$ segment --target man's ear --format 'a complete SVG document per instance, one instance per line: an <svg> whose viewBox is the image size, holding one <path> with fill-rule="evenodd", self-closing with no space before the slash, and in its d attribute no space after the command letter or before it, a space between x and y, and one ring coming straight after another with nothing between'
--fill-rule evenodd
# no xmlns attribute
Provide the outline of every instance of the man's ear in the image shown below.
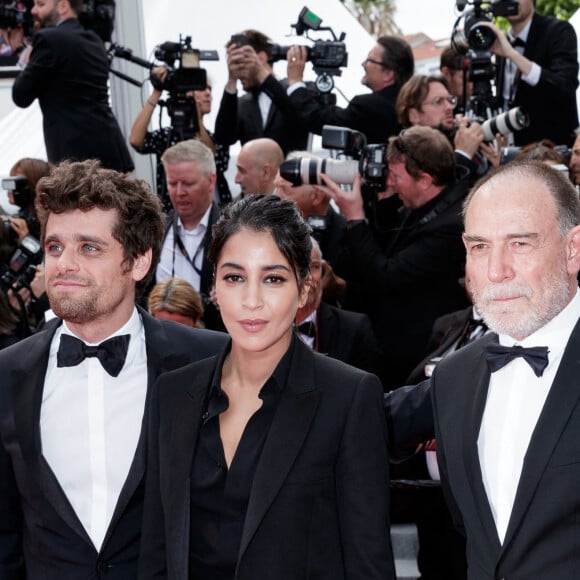
<svg viewBox="0 0 580 580"><path fill-rule="evenodd" d="M410 124L415 125L419 123L419 113L417 109L415 108L410 108L408 114L408 116Z"/></svg>
<svg viewBox="0 0 580 580"><path fill-rule="evenodd" d="M567 270L569 274L574 275L580 271L580 225L573 228L567 235L566 248Z"/></svg>
<svg viewBox="0 0 580 580"><path fill-rule="evenodd" d="M147 274L151 266L152 260L152 250L150 247L145 253L140 255L135 258L132 269L132 276L134 281L137 282L143 279Z"/></svg>

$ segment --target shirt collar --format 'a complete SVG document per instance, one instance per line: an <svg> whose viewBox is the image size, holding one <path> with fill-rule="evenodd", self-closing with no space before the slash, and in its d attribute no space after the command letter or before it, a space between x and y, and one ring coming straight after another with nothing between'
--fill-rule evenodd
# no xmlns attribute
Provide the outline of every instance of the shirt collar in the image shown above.
<svg viewBox="0 0 580 580"><path fill-rule="evenodd" d="M177 224L179 229L179 233L184 235L191 234L196 235L202 233L206 231L208 227L212 207L211 203L208 208L204 214L196 227L192 230L186 230L180 218L177 214Z"/></svg>
<svg viewBox="0 0 580 580"><path fill-rule="evenodd" d="M531 25L532 19L530 19L528 23L526 25L520 32L517 36L517 38L521 39L523 42L527 42L528 37ZM514 35L511 28L508 32L508 37L510 41L511 41L515 40L516 36L514 36Z"/></svg>

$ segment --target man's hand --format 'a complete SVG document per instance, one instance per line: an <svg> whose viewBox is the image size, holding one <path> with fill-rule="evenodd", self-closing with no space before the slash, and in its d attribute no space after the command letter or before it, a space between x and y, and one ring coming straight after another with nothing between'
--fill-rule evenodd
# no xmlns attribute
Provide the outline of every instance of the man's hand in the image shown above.
<svg viewBox="0 0 580 580"><path fill-rule="evenodd" d="M484 135L479 123L471 121L460 115L456 115L456 124L457 128L454 140L454 148L466 154L471 158L475 156L484 140Z"/></svg>
<svg viewBox="0 0 580 580"><path fill-rule="evenodd" d="M365 219L363 201L361 193L361 177L357 174L354 179L353 184L352 191L344 191L331 179L326 174L320 173L321 177L326 185L314 185L313 187L318 190L323 192L336 202L341 212L347 221L361 219Z"/></svg>
<svg viewBox="0 0 580 580"><path fill-rule="evenodd" d="M290 48L287 53L287 74L288 84L291 85L299 82L303 82L303 78L305 66L307 59L307 50L306 46L296 45Z"/></svg>
<svg viewBox="0 0 580 580"><path fill-rule="evenodd" d="M14 217L9 217L12 228L18 236L18 242L20 243L24 237L30 233L27 222L24 218Z"/></svg>

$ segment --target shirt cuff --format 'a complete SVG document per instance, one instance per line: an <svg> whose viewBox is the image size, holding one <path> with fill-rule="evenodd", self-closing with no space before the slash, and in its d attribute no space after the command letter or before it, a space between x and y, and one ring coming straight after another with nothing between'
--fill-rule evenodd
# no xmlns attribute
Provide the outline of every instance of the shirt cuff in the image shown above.
<svg viewBox="0 0 580 580"><path fill-rule="evenodd" d="M529 85L531 86L535 86L539 83L541 75L542 69L536 62L532 62L532 67L528 75L521 75L521 79Z"/></svg>
<svg viewBox="0 0 580 580"><path fill-rule="evenodd" d="M289 96L298 89L301 88L306 88L306 84L304 82L300 81L300 82L293 83L292 85L288 86L287 91L288 96Z"/></svg>

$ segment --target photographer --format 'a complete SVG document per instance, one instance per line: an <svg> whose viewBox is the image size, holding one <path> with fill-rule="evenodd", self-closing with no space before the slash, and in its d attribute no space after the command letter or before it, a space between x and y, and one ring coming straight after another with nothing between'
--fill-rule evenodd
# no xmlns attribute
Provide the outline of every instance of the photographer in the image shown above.
<svg viewBox="0 0 580 580"><path fill-rule="evenodd" d="M439 316L466 306L467 298L458 281L463 275L465 255L461 237L462 228L461 209L466 190L465 181L456 181L454 153L448 139L436 129L416 126L389 140L387 156L389 169L386 184L398 194L376 202L381 218L380 243L376 232L370 228L366 220L359 176L355 177L352 192L344 191L326 176L322 176L327 186L323 189L336 201L347 222L345 241L352 256L354 271L352 278L342 281L345 308L367 312L372 320L375 332L385 356L387 366L383 374L389 379L385 386L389 389L402 385L405 378L423 356L434 320ZM405 209L399 211L401 201Z"/></svg>
<svg viewBox="0 0 580 580"><path fill-rule="evenodd" d="M351 128L366 134L369 143L382 143L400 130L395 111L395 102L400 88L413 73L414 62L411 47L403 39L392 36L384 36L379 38L362 64L364 73L361 83L371 89L372 93L355 96L346 108L322 104L315 94L307 89L303 82L304 69L307 58L306 47L293 46L288 53L288 93L295 110L311 132L321 134L323 125L333 125Z"/></svg>
<svg viewBox="0 0 580 580"><path fill-rule="evenodd" d="M217 141L230 145L239 140L242 145L251 140L263 137L271 138L279 144L285 154L292 150L307 149L309 131L297 114L286 92L287 83L274 78L271 60L271 44L267 36L255 30L246 30L242 33L233 36L227 45L228 80L225 87L215 125L215 133ZM237 97L237 86L238 80L246 92L244 96Z"/></svg>
<svg viewBox="0 0 580 580"><path fill-rule="evenodd" d="M130 133L130 144L140 154L154 154L156 158L156 179L157 191L167 212L172 208L167 189L164 169L161 160L162 153L168 148L183 140L185 136L174 126L166 127L153 131L147 130L154 111L159 103L164 89L164 84L167 77L167 68L163 66L153 68L151 75L153 90L135 120ZM211 149L214 154L216 164L217 176L216 186L221 205L225 205L231 201L231 195L225 175L229 162L229 147L217 142L214 137L205 126L203 120L204 116L211 112L212 88L208 80L206 90L188 91L185 98L192 100L192 115L196 115L195 119L191 117L186 122L186 134L189 129L194 131L192 137L199 140Z"/></svg>
<svg viewBox="0 0 580 580"><path fill-rule="evenodd" d="M99 159L104 167L126 172L134 168L125 140L109 105L108 89L109 63L102 41L95 32L83 28L78 19L83 4L82 0L44 0L35 4L31 11L37 28L26 66L15 79L12 89L13 101L17 106L27 108L37 98L43 115L44 138L49 162L56 163L64 159Z"/></svg>
<svg viewBox="0 0 580 580"><path fill-rule="evenodd" d="M507 17L512 26L506 37L492 22L483 22L479 25L491 28L497 37L490 50L499 57L496 84L506 110L514 106L522 106L531 118L529 126L514 134L514 144L520 146L547 138L558 144L573 145L574 131L578 124L576 97L579 70L576 33L570 23L551 17L535 13L535 0L519 0L517 15Z"/></svg>

